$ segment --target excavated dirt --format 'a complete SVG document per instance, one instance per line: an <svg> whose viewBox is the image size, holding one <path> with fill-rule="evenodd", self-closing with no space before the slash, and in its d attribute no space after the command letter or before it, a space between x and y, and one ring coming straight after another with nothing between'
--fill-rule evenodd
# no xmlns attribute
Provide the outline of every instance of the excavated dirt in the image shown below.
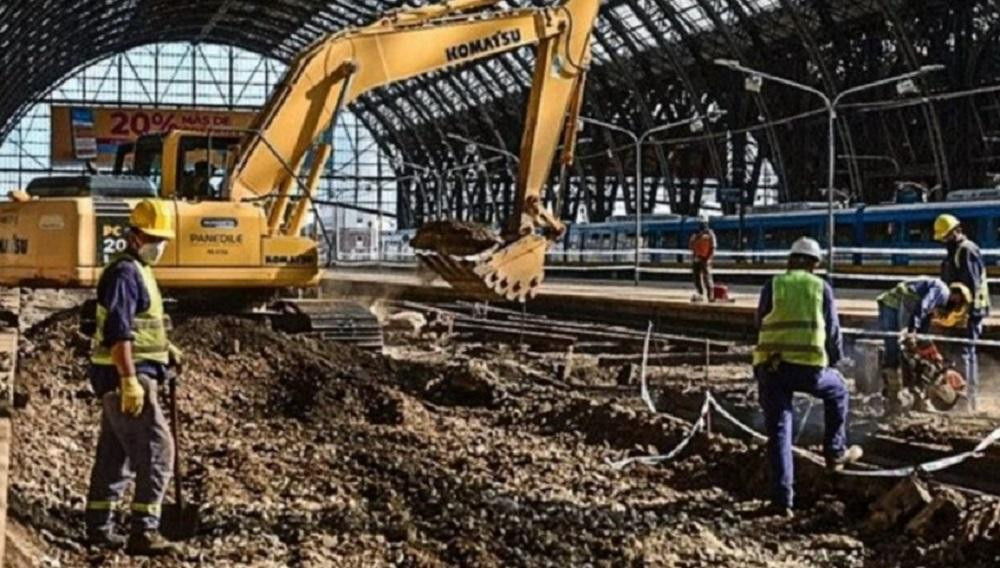
<svg viewBox="0 0 1000 568"><path fill-rule="evenodd" d="M502 240L495 230L488 226L476 223L453 220L442 220L428 223L420 227L410 243L413 248L417 249L434 251L440 254L445 254L462 256L478 254L496 245L502 244Z"/></svg>
<svg viewBox="0 0 1000 568"><path fill-rule="evenodd" d="M980 355L986 370L981 374L986 384L980 397L981 407L975 414L959 410L935 413L910 412L889 418L884 417L881 396L852 395L851 408L851 424L859 438L875 432L916 442L951 445L957 452L977 443L1000 425L1000 411L995 410L998 398L993 388L997 382L991 355ZM740 410L746 415L760 415L756 384L750 365L720 365L711 367L710 377L704 376L704 367L678 368L654 367L649 371L649 383L659 391L666 393L662 408L672 410L699 405L702 392L707 386L730 407ZM807 422L813 427L822 429L822 408L805 395L797 395L795 403L800 415L812 406ZM755 425L762 430L763 424L758 416ZM679 399L677 392L688 394ZM846 371L849 384L851 375Z"/></svg>
<svg viewBox="0 0 1000 568"><path fill-rule="evenodd" d="M759 515L763 453L759 447L717 437L699 437L676 463L613 470L604 459L670 450L687 431L685 422L645 411L632 389L617 386L614 377L577 367L565 383L556 379L553 362L501 346L456 346L425 339L403 339L383 356L271 332L259 323L233 318L193 318L175 321L174 340L187 351L187 367L180 394L186 498L197 507L199 523L182 556L135 565L127 556L88 549L82 542L82 514L99 413L86 378L86 343L76 335L76 313L66 312L29 329L22 341L20 387L27 404L16 416L9 511L50 565L151 566L894 566L991 566L1000 554L1000 510L993 499L972 497L957 519L938 534L915 538L896 528L873 532L864 528L871 496L844 496L803 486L800 516L790 521ZM675 369L699 381L698 369Z"/></svg>

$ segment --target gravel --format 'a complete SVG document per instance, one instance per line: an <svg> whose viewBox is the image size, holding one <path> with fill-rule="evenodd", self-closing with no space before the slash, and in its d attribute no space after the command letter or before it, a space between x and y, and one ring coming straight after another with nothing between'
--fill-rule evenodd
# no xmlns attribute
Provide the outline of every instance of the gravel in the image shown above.
<svg viewBox="0 0 1000 568"><path fill-rule="evenodd" d="M793 521L760 516L762 449L729 439L699 437L683 458L671 464L614 471L604 459L670 449L686 433L686 424L670 417L648 415L632 392L623 397L613 378L576 369L571 389L532 378L554 375L550 362L502 345L467 347L410 338L384 356L274 332L252 320L218 317L176 319L173 337L188 353L180 396L187 499L197 507L199 522L181 557L151 561L150 566L812 566L892 566L885 558L917 558L919 544L898 534L866 535L859 530L867 512L833 494L805 495L802 513ZM22 342L20 388L28 404L17 414L10 499L11 515L52 562L61 565L134 565L126 556L88 549L82 541L82 509L100 414L86 378L86 343L75 334L76 312L58 314L29 330ZM998 541L988 521L990 501L975 501L977 536L963 537L962 526L921 548L932 553L922 565L954 565L958 553L969 563L988 557Z"/></svg>

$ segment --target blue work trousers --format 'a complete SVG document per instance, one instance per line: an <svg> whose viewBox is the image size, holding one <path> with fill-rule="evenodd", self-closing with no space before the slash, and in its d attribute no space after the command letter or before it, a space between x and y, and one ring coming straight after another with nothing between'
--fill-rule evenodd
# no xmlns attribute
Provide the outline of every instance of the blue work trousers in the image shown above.
<svg viewBox="0 0 1000 568"><path fill-rule="evenodd" d="M132 528L138 532L159 529L161 504L173 471L174 445L165 416L158 400L156 381L144 375L139 375L138 379L145 391L144 406L141 414L137 418L122 414L120 393L116 391L106 392L102 398L102 414L95 461L91 475L85 519L89 533L110 532L113 522L113 511L119 504L130 481L136 481L132 506Z"/></svg>
<svg viewBox="0 0 1000 568"><path fill-rule="evenodd" d="M772 500L777 506L792 507L794 500L794 469L792 452L794 413L792 401L794 392L807 393L823 400L825 425L824 442L824 452L828 458L839 457L847 449L846 426L849 401L849 395L843 376L835 369L785 363L781 363L775 371L769 371L762 365L755 368L759 389L759 398L764 414L768 438L768 455L771 472Z"/></svg>
<svg viewBox="0 0 1000 568"><path fill-rule="evenodd" d="M914 309L905 302L901 302L897 309L878 302L878 315L879 331L896 332L909 329L913 323ZM883 368L898 368L900 364L900 354L899 337L886 337L884 341L885 357L883 361Z"/></svg>
<svg viewBox="0 0 1000 568"><path fill-rule="evenodd" d="M967 382L967 395L971 408L975 410L978 391L978 358L975 345L963 345L962 349L962 353L964 377ZM977 340L981 337L983 329L983 316L969 316L966 332L966 338L973 340Z"/></svg>

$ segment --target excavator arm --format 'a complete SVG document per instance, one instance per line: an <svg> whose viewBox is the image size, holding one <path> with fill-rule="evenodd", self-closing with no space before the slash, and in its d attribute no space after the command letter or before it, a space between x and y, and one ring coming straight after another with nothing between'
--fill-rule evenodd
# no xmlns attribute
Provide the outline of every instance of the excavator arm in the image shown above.
<svg viewBox="0 0 1000 568"><path fill-rule="evenodd" d="M536 66L525 122L515 208L503 231L503 244L472 258L459 258L442 251L426 251L425 260L451 284L468 291L521 300L533 295L543 276L544 255L550 241L561 235L565 228L542 204L541 195L566 123L570 124L565 140L575 142L575 127L590 51L591 34L601 0L566 0L555 7L494 11L484 10L496 0L454 0L440 4L390 13L368 27L341 32L316 42L293 61L280 85L258 117L228 179L230 197L236 201L271 196L282 209L269 215L272 233L282 225L285 204L312 144L335 119L342 108L370 90L438 70L495 56L526 46L537 46ZM288 234L298 233L298 223L287 223ZM571 144L564 150L564 161L573 155ZM301 219L300 210L291 217Z"/></svg>

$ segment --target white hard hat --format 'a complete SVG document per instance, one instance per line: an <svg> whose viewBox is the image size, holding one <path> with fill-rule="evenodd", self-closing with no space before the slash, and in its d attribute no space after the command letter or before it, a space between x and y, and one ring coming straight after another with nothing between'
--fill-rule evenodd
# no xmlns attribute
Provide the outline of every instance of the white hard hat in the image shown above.
<svg viewBox="0 0 1000 568"><path fill-rule="evenodd" d="M822 252L819 243L814 239L806 237L801 237L793 243L790 252L793 256L795 254L812 257L817 260L821 260L822 256Z"/></svg>

